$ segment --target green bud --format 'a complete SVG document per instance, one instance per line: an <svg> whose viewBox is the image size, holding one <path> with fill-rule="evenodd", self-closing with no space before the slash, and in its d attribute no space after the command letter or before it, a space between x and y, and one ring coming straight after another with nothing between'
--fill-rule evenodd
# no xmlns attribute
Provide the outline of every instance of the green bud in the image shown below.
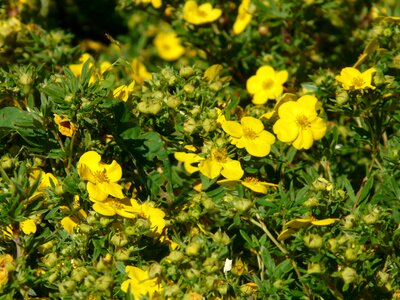
<svg viewBox="0 0 400 300"><path fill-rule="evenodd" d="M344 90L336 94L336 103L340 105L344 104L348 101L349 97L347 91L344 91Z"/></svg>
<svg viewBox="0 0 400 300"><path fill-rule="evenodd" d="M194 71L192 67L188 66L186 66L182 67L179 71L179 75L185 78L187 78L191 76L192 74L193 76Z"/></svg>
<svg viewBox="0 0 400 300"><path fill-rule="evenodd" d="M96 279L95 286L97 291L105 291L109 290L111 285L113 281L113 279L111 276L107 275L103 275Z"/></svg>
<svg viewBox="0 0 400 300"><path fill-rule="evenodd" d="M362 218L365 223L369 225L370 225L374 224L378 222L380 218L380 212L378 208L374 208L369 214L363 216Z"/></svg>
<svg viewBox="0 0 400 300"><path fill-rule="evenodd" d="M64 97L64 101L69 103L70 102L73 100L74 96L75 95L69 94Z"/></svg>
<svg viewBox="0 0 400 300"><path fill-rule="evenodd" d="M207 276L205 279L205 286L207 289L211 289L215 287L216 277L214 276Z"/></svg>
<svg viewBox="0 0 400 300"><path fill-rule="evenodd" d="M230 244L231 241L229 237L226 233L221 231L221 229L217 229L219 230L214 234L214 241L218 243L220 243L226 246L229 244Z"/></svg>
<svg viewBox="0 0 400 300"><path fill-rule="evenodd" d="M197 278L199 278L201 274L199 273L201 272L196 269L190 268L192 269L187 269L185 273L186 278L190 279L189 280Z"/></svg>
<svg viewBox="0 0 400 300"><path fill-rule="evenodd" d="M130 254L132 250L130 249L118 249L115 253L115 259L120 261L124 261L129 259L130 258Z"/></svg>
<svg viewBox="0 0 400 300"><path fill-rule="evenodd" d="M190 84L187 84L183 86L183 88L184 92L188 94L191 94L195 91L195 87L194 86Z"/></svg>
<svg viewBox="0 0 400 300"><path fill-rule="evenodd" d="M92 229L92 226L83 223L79 225L79 228L82 233L90 233Z"/></svg>
<svg viewBox="0 0 400 300"><path fill-rule="evenodd" d="M74 269L73 269L71 273L71 277L74 281L79 282L80 282L85 279L88 274L86 267L78 267Z"/></svg>
<svg viewBox="0 0 400 300"><path fill-rule="evenodd" d="M149 113L148 107L148 105L149 107L148 102L143 101L138 103L136 108L137 108L138 111L142 113L147 113L145 114Z"/></svg>
<svg viewBox="0 0 400 300"><path fill-rule="evenodd" d="M184 258L184 254L180 251L176 250L172 250L168 256L168 258L172 263L176 263L180 261Z"/></svg>
<svg viewBox="0 0 400 300"><path fill-rule="evenodd" d="M196 129L197 125L196 126L196 121L192 118L190 118L186 120L183 125L183 129L185 133L190 134Z"/></svg>
<svg viewBox="0 0 400 300"><path fill-rule="evenodd" d="M347 283L347 285L355 281L356 281L358 276L356 272L353 268L349 267L345 267L343 271L340 273L343 280L346 285Z"/></svg>
<svg viewBox="0 0 400 300"><path fill-rule="evenodd" d="M240 213L246 212L246 211L250 209L253 205L252 201L245 199L236 199L233 203L233 207Z"/></svg>
<svg viewBox="0 0 400 300"><path fill-rule="evenodd" d="M69 280L62 282L60 286L59 284L59 288L60 294L65 296L68 295L75 290L76 286L76 283L72 280Z"/></svg>
<svg viewBox="0 0 400 300"><path fill-rule="evenodd" d="M207 197L203 197L201 202L204 207L207 211L211 211L215 209L216 207L215 203L211 198Z"/></svg>
<svg viewBox="0 0 400 300"><path fill-rule="evenodd" d="M12 160L11 156L7 153L0 158L0 163L1 167L5 170L11 169L14 163L13 162L13 158Z"/></svg>
<svg viewBox="0 0 400 300"><path fill-rule="evenodd" d="M351 261L356 261L357 259L357 251L356 253L355 249L351 248L347 248L345 251L344 257L345 255L346 260Z"/></svg>
<svg viewBox="0 0 400 300"><path fill-rule="evenodd" d="M344 229L349 230L354 227L355 221L355 216L352 214L348 215L344 218L344 223L343 225Z"/></svg>
<svg viewBox="0 0 400 300"><path fill-rule="evenodd" d="M314 207L319 205L319 200L315 197L311 197L303 203L304 206L310 208Z"/></svg>
<svg viewBox="0 0 400 300"><path fill-rule="evenodd" d="M56 265L58 261L58 259L57 254L53 253L50 253L48 254L42 258L43 263L48 267L51 267Z"/></svg>
<svg viewBox="0 0 400 300"><path fill-rule="evenodd" d="M93 275L88 275L84 280L84 286L87 288L93 288L93 287L95 284L96 279L95 278Z"/></svg>
<svg viewBox="0 0 400 300"><path fill-rule="evenodd" d="M203 264L203 267L206 272L210 274L215 272L220 268L218 262L218 261L215 257L211 256L212 257L207 257Z"/></svg>
<svg viewBox="0 0 400 300"><path fill-rule="evenodd" d="M159 113L160 112L162 108L162 104L158 102L151 102L153 103L149 103L148 108L148 113L155 115Z"/></svg>
<svg viewBox="0 0 400 300"><path fill-rule="evenodd" d="M154 100L162 100L164 98L164 94L160 91L156 91L151 94L151 98Z"/></svg>
<svg viewBox="0 0 400 300"><path fill-rule="evenodd" d="M110 242L116 247L121 247L125 246L128 242L128 241L125 236L121 233L115 233L111 238Z"/></svg>
<svg viewBox="0 0 400 300"><path fill-rule="evenodd" d="M312 263L308 265L307 273L310 274L318 274L322 272L321 269L321 265L318 263Z"/></svg>
<svg viewBox="0 0 400 300"><path fill-rule="evenodd" d="M208 86L211 91L216 92L217 92L222 89L223 85L220 81L217 81L210 83Z"/></svg>
<svg viewBox="0 0 400 300"><path fill-rule="evenodd" d="M155 278L159 277L159 276L162 272L162 266L158 263L155 263L151 264L148 270L149 278Z"/></svg>
<svg viewBox="0 0 400 300"><path fill-rule="evenodd" d="M239 258L237 259L236 259L231 270L231 273L236 274L234 275L240 276L248 273L248 268L246 264Z"/></svg>
<svg viewBox="0 0 400 300"><path fill-rule="evenodd" d="M168 96L167 100L166 101L167 106L171 108L176 109L181 103L180 99L176 96L172 95L173 96Z"/></svg>
<svg viewBox="0 0 400 300"><path fill-rule="evenodd" d="M218 292L222 295L226 295L228 291L229 285L227 283L219 281L217 285L217 288Z"/></svg>
<svg viewBox="0 0 400 300"><path fill-rule="evenodd" d="M127 236L131 236L135 235L136 231L136 230L135 226L127 226L124 231L124 232Z"/></svg>
<svg viewBox="0 0 400 300"><path fill-rule="evenodd" d="M165 286L163 290L164 292L166 297L169 298L171 297L176 299L176 297L172 297L172 296L176 296L180 291L181 289L179 285L177 284L172 284L174 285L169 285Z"/></svg>
<svg viewBox="0 0 400 300"><path fill-rule="evenodd" d="M185 250L185 253L190 256L194 256L198 254L201 248L201 244L197 242L192 242L188 245L187 246Z"/></svg>
<svg viewBox="0 0 400 300"><path fill-rule="evenodd" d="M307 234L303 239L305 246L311 249L317 249L321 248L322 244L323 241L321 236L314 234Z"/></svg>
<svg viewBox="0 0 400 300"><path fill-rule="evenodd" d="M55 272L51 274L47 277L48 282L51 283L55 282L57 280L58 276L57 272Z"/></svg>
<svg viewBox="0 0 400 300"><path fill-rule="evenodd" d="M113 220L112 218L102 217L100 217L99 222L100 220L100 224L104 227L107 227Z"/></svg>
<svg viewBox="0 0 400 300"><path fill-rule="evenodd" d="M273 284L273 288L274 286L276 289L280 289L284 288L284 281L281 279L276 280Z"/></svg>

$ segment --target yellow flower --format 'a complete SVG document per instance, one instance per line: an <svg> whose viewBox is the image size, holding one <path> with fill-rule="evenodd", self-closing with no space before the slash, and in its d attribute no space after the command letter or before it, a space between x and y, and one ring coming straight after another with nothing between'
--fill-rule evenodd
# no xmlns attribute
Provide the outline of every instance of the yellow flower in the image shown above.
<svg viewBox="0 0 400 300"><path fill-rule="evenodd" d="M336 76L336 80L342 84L343 89L348 90L361 90L370 88L375 90L375 87L371 85L372 78L372 74L376 72L376 68L371 68L367 70L362 73L355 68L351 67L347 67L342 69L340 75Z"/></svg>
<svg viewBox="0 0 400 300"><path fill-rule="evenodd" d="M211 3L204 3L199 6L195 1L187 1L183 8L183 19L189 23L196 25L199 25L212 22L216 20L220 17L222 13L222 9L213 8Z"/></svg>
<svg viewBox="0 0 400 300"><path fill-rule="evenodd" d="M176 60L182 56L185 52L185 48L181 44L180 40L175 32L161 32L157 34L154 40L154 44L157 50L159 56L163 59L167 61L172 61Z"/></svg>
<svg viewBox="0 0 400 300"><path fill-rule="evenodd" d="M121 100L125 102L127 101L130 95L133 91L135 83L135 81L132 81L128 86L126 85L122 85L113 90L113 97Z"/></svg>
<svg viewBox="0 0 400 300"><path fill-rule="evenodd" d="M78 211L71 215L63 218L60 223L66 231L70 234L74 233L74 228L78 226L80 221L87 218L87 214L83 209L79 209ZM73 206L74 210L76 210L80 207L79 202L79 195L75 195L74 198ZM60 206L60 210L67 212L71 210L66 206Z"/></svg>
<svg viewBox="0 0 400 300"><path fill-rule="evenodd" d="M76 77L80 77L82 73L82 69L84 64L88 61L90 61L88 68L89 66L89 68L94 66L92 62L92 58L89 53L85 53L81 55L79 59L79 63L77 64L71 64L70 63L69 68L73 73Z"/></svg>
<svg viewBox="0 0 400 300"><path fill-rule="evenodd" d="M66 117L62 117L56 114L54 114L54 122L58 125L58 129L61 134L68 137L72 137L73 135L76 132L77 128L78 127L67 118Z"/></svg>
<svg viewBox="0 0 400 300"><path fill-rule="evenodd" d="M228 179L232 179L235 180L239 179L243 176L244 172L241 167L240 162L229 158L225 149L214 149L211 153L210 157L200 162L198 166L201 173L208 178L213 179L221 175Z"/></svg>
<svg viewBox="0 0 400 300"><path fill-rule="evenodd" d="M233 33L237 35L243 32L250 22L252 18L252 14L249 11L251 3L250 0L243 0L240 5L238 11L238 15L233 26Z"/></svg>
<svg viewBox="0 0 400 300"><path fill-rule="evenodd" d="M122 168L114 159L111 164L106 164L101 162L101 156L97 153L93 151L88 151L81 156L78 163L78 173L82 180L88 180L87 188L91 201L105 201L109 195L119 199L125 198L122 192L122 188L119 184L115 183L120 180L122 176Z"/></svg>
<svg viewBox="0 0 400 300"><path fill-rule="evenodd" d="M125 270L129 278L123 282L121 286L121 290L126 293L129 292L132 294L134 299L140 299L144 296L148 296L150 300L155 293L161 293L162 289L156 278L152 279L150 278L148 272L136 267L132 266L126 266Z"/></svg>
<svg viewBox="0 0 400 300"><path fill-rule="evenodd" d="M131 63L132 69L130 73L130 75L135 81L141 85L143 85L144 81L146 80L150 80L152 79L152 75L151 73L147 71L146 66L140 62L138 58L134 58Z"/></svg>
<svg viewBox="0 0 400 300"><path fill-rule="evenodd" d="M232 121L227 121L222 124L223 130L231 136L231 143L239 148L245 148L247 152L253 156L259 157L263 157L270 153L271 146L275 141L275 137L268 131L264 130L264 126L262 122L258 119L251 117L243 117L240 122L240 123Z"/></svg>
<svg viewBox="0 0 400 300"><path fill-rule="evenodd" d="M257 105L266 103L270 99L275 99L282 94L283 90L283 84L287 81L288 77L288 73L286 70L276 71L270 66L262 66L257 70L256 74L250 77L247 81L246 86L247 90L253 97L252 102Z"/></svg>
<svg viewBox="0 0 400 300"><path fill-rule="evenodd" d="M193 166L192 164L197 163L203 160L204 160L204 158L194 153L179 152L175 152L174 155L175 159L176 159L179 161L184 163L184 167L186 171L190 174L191 174L199 170L198 167Z"/></svg>
<svg viewBox="0 0 400 300"><path fill-rule="evenodd" d="M142 203L142 211L147 219L150 221L151 225L151 229L154 233L158 234L162 234L163 231L166 225L166 222L164 218L165 216L165 212L158 208L156 208L146 203Z"/></svg>
<svg viewBox="0 0 400 300"><path fill-rule="evenodd" d="M23 234L29 235L35 233L37 229L36 224L32 219L28 219L23 221L19 224L21 230L25 233Z"/></svg>
<svg viewBox="0 0 400 300"><path fill-rule="evenodd" d="M277 239L280 241L284 240L288 238L294 233L295 233L297 229L309 226L310 225L321 226L325 226L330 225L341 219L335 218L330 218L319 220L315 219L315 218L311 216L305 219L301 218L297 218L290 221L285 224L284 227L285 228L279 235Z"/></svg>
<svg viewBox="0 0 400 300"><path fill-rule="evenodd" d="M268 188L273 187L278 187L278 185L272 183L261 181L254 177L245 177L244 180L233 180L225 179L217 181L217 183L222 184L229 184L227 185L235 184L239 182L244 186L255 192L263 194L267 194L268 192Z"/></svg>
<svg viewBox="0 0 400 300"><path fill-rule="evenodd" d="M122 199L117 199L109 197L103 201L98 201L94 202L93 207L94 211L102 215L107 216L111 216L118 215L127 218L135 218L139 211L133 207L129 199L126 198Z"/></svg>
<svg viewBox="0 0 400 300"><path fill-rule="evenodd" d="M13 262L13 258L11 255L7 254L2 254L4 255L0 255L0 291L1 291L3 286L7 283L8 279L8 274L9 264L10 266Z"/></svg>
<svg viewBox="0 0 400 300"><path fill-rule="evenodd" d="M54 175L50 173L46 173L40 169L39 168L33 170L30 175L30 183L34 185L34 182L40 178L40 182L37 188L37 189L29 199L31 201L36 199L46 194L43 192L48 188L50 188L54 186L56 189L60 187L59 183L57 179Z"/></svg>
<svg viewBox="0 0 400 300"><path fill-rule="evenodd" d="M162 0L140 0L141 3L146 3L144 4L151 3L153 7L157 9L158 8L160 8L162 4Z"/></svg>
<svg viewBox="0 0 400 300"><path fill-rule="evenodd" d="M318 117L316 109L318 100L313 96L308 95L300 97L297 101L289 101L282 104L278 110L279 118L272 128L280 141L292 144L296 149L307 149L311 148L313 141L321 139L325 134L327 127L326 123L322 118Z"/></svg>

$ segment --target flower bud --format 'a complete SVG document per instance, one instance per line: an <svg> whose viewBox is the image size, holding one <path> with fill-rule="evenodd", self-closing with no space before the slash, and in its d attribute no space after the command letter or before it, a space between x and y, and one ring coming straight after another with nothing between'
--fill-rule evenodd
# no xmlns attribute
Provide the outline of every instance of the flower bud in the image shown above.
<svg viewBox="0 0 400 300"><path fill-rule="evenodd" d="M148 113L155 115L159 113L161 111L162 107L161 103L157 102L151 102L153 103L149 103L147 110Z"/></svg>
<svg viewBox="0 0 400 300"><path fill-rule="evenodd" d="M77 267L77 268L72 270L71 275L71 277L74 281L79 282L80 282L85 279L88 274L88 269L87 271L86 267Z"/></svg>
<svg viewBox="0 0 400 300"><path fill-rule="evenodd" d="M180 99L176 96L172 95L170 97L169 95L166 101L167 106L173 109L176 109L181 103Z"/></svg>
<svg viewBox="0 0 400 300"><path fill-rule="evenodd" d="M13 164L13 160L9 154L7 153L0 158L0 163L1 167L5 170L12 168Z"/></svg>
<svg viewBox="0 0 400 300"><path fill-rule="evenodd" d="M194 86L190 84L187 84L183 86L183 88L184 92L188 94L191 94L195 91L195 87Z"/></svg>
<svg viewBox="0 0 400 300"><path fill-rule="evenodd" d="M314 234L307 234L303 239L305 246L311 249L319 249L322 245L322 243L323 241L321 236Z"/></svg>
<svg viewBox="0 0 400 300"><path fill-rule="evenodd" d="M69 280L62 282L60 286L59 284L59 288L60 294L64 296L69 295L74 291L76 287L76 283L72 280Z"/></svg>
<svg viewBox="0 0 400 300"><path fill-rule="evenodd" d="M186 120L183 125L183 129L185 133L190 134L195 130L197 125L196 126L196 121L192 118L190 118Z"/></svg>
<svg viewBox="0 0 400 300"><path fill-rule="evenodd" d="M312 263L308 265L307 273L310 274L318 274L322 272L321 269L321 265L318 263Z"/></svg>
<svg viewBox="0 0 400 300"><path fill-rule="evenodd" d="M100 224L104 227L106 227L113 221L112 218L102 217L100 217L99 222L100 220Z"/></svg>
<svg viewBox="0 0 400 300"><path fill-rule="evenodd" d="M284 281L281 279L276 280L273 284L273 287L277 289L280 289L284 288Z"/></svg>
<svg viewBox="0 0 400 300"><path fill-rule="evenodd" d="M314 207L319 205L319 200L315 197L310 197L308 200L303 203L304 206L310 208Z"/></svg>
<svg viewBox="0 0 400 300"><path fill-rule="evenodd" d="M109 290L110 287L113 281L113 279L111 276L107 275L103 275L96 279L95 286L97 291L105 291Z"/></svg>
<svg viewBox="0 0 400 300"><path fill-rule="evenodd" d="M349 284L357 280L357 276L358 277L356 272L353 268L349 267L345 267L343 271L340 273L343 280L345 284Z"/></svg>
<svg viewBox="0 0 400 300"><path fill-rule="evenodd" d="M353 261L357 260L357 251L356 253L355 249L351 248L347 248L345 251L344 257L345 255L346 260L351 261Z"/></svg>
<svg viewBox="0 0 400 300"><path fill-rule="evenodd" d="M57 254L53 253L50 253L46 255L42 258L42 262L46 265L44 266L50 267L55 266L57 264L58 260Z"/></svg>
<svg viewBox="0 0 400 300"><path fill-rule="evenodd" d="M221 231L221 229L217 229L219 230L214 234L214 241L218 243L220 243L226 246L226 245L230 244L231 241L229 237L226 233Z"/></svg>
<svg viewBox="0 0 400 300"><path fill-rule="evenodd" d="M149 268L148 270L149 278L155 278L159 277L162 272L162 266L158 263L153 263Z"/></svg>
<svg viewBox="0 0 400 300"><path fill-rule="evenodd" d="M186 278L190 279L188 280L194 279L200 277L200 271L199 271L196 269L190 268L192 269L187 269L185 273Z"/></svg>
<svg viewBox="0 0 400 300"><path fill-rule="evenodd" d="M193 76L194 71L192 67L188 66L186 66L182 67L179 71L179 75L185 78L187 78L191 76L192 74Z"/></svg>
<svg viewBox="0 0 400 300"><path fill-rule="evenodd" d="M171 284L173 285L168 285L163 288L164 293L167 298L169 299L171 297L172 299L176 298L175 299L177 298L172 296L176 296L179 293L181 289L179 285L177 284Z"/></svg>
<svg viewBox="0 0 400 300"><path fill-rule="evenodd" d="M132 250L130 249L118 249L115 253L115 259L120 261L124 261L129 259L130 258L130 254Z"/></svg>
<svg viewBox="0 0 400 300"><path fill-rule="evenodd" d="M251 201L247 199L235 199L235 201L233 203L233 207L235 208L237 212L241 213L245 212L250 209L253 205L252 201Z"/></svg>
<svg viewBox="0 0 400 300"><path fill-rule="evenodd" d="M168 256L168 258L172 263L176 263L180 261L184 258L184 254L180 251L176 250L172 250Z"/></svg>
<svg viewBox="0 0 400 300"><path fill-rule="evenodd" d="M363 216L362 218L365 223L369 225L377 223L380 217L380 212L378 208L374 208L369 214Z"/></svg>
<svg viewBox="0 0 400 300"><path fill-rule="evenodd" d="M237 259L236 259L233 266L231 270L231 273L236 274L234 275L240 276L247 273L248 272L248 268L246 264L239 258Z"/></svg>
<svg viewBox="0 0 400 300"><path fill-rule="evenodd" d="M344 219L344 221L343 225L344 229L349 230L352 228L353 228L355 221L355 216L353 214L349 214L351 215L347 215Z"/></svg>
<svg viewBox="0 0 400 300"><path fill-rule="evenodd" d="M93 287L95 284L96 279L95 278L93 275L88 275L84 280L84 286L88 288L93 288Z"/></svg>
<svg viewBox="0 0 400 300"><path fill-rule="evenodd" d="M347 91L343 91L345 90L342 91L336 94L336 103L340 105L345 104L349 99L349 97Z"/></svg>
<svg viewBox="0 0 400 300"><path fill-rule="evenodd" d="M222 89L223 85L220 81L217 81L210 83L208 86L211 91L216 92L217 92Z"/></svg>
<svg viewBox="0 0 400 300"><path fill-rule="evenodd" d="M215 257L211 256L212 257L207 257L203 264L203 268L206 272L210 274L215 272L220 269L218 262L218 261Z"/></svg>
<svg viewBox="0 0 400 300"><path fill-rule="evenodd" d="M198 254L201 248L201 244L197 242L192 242L188 245L187 246L185 250L185 253L190 256L194 256Z"/></svg>
<svg viewBox="0 0 400 300"><path fill-rule="evenodd" d="M115 233L111 238L110 242L116 247L121 247L125 246L128 242L128 241L125 236L121 233Z"/></svg>

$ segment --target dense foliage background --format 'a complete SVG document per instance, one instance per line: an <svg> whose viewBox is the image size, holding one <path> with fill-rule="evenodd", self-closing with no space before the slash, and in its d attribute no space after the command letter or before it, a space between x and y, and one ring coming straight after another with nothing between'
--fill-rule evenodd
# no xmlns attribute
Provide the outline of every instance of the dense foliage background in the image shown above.
<svg viewBox="0 0 400 300"><path fill-rule="evenodd" d="M0 299L395 299L400 299L400 109L398 104L400 87L400 5L397 1L296 0L292 1L263 0L221 1L101 0L97 1L9 0L0 5L0 158Z"/></svg>

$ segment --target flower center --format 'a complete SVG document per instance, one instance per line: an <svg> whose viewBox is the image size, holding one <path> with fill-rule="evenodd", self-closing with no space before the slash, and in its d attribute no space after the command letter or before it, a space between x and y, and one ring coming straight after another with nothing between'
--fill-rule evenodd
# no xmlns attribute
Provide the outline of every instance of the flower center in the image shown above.
<svg viewBox="0 0 400 300"><path fill-rule="evenodd" d="M98 171L95 171L94 175L98 183L109 182L108 175L107 177L106 171L104 168L102 171L96 170Z"/></svg>
<svg viewBox="0 0 400 300"><path fill-rule="evenodd" d="M255 177L245 177L243 181L247 183L250 183L255 184L259 182L259 180Z"/></svg>
<svg viewBox="0 0 400 300"><path fill-rule="evenodd" d="M254 139L258 136L256 132L253 129L244 127L243 130L244 136L245 138L253 140Z"/></svg>
<svg viewBox="0 0 400 300"><path fill-rule="evenodd" d="M218 162L223 163L226 161L227 153L225 149L220 149L216 150L213 154L213 158Z"/></svg>
<svg viewBox="0 0 400 300"><path fill-rule="evenodd" d="M207 15L207 11L203 10L204 9L199 9L198 11L198 15L203 18L205 18Z"/></svg>
<svg viewBox="0 0 400 300"><path fill-rule="evenodd" d="M299 126L304 129L305 128L309 127L310 125L310 123L307 117L303 115L299 115L298 117L297 115L296 121Z"/></svg>
<svg viewBox="0 0 400 300"><path fill-rule="evenodd" d="M268 78L264 80L262 85L263 89L271 89L273 87L274 83L275 82L271 79Z"/></svg>
<svg viewBox="0 0 400 300"><path fill-rule="evenodd" d="M112 200L111 203L111 205L114 209L119 210L123 207L123 205L117 201L116 200Z"/></svg>
<svg viewBox="0 0 400 300"><path fill-rule="evenodd" d="M365 83L364 79L361 77L355 77L354 79L353 77L352 83L354 87L362 87Z"/></svg>

